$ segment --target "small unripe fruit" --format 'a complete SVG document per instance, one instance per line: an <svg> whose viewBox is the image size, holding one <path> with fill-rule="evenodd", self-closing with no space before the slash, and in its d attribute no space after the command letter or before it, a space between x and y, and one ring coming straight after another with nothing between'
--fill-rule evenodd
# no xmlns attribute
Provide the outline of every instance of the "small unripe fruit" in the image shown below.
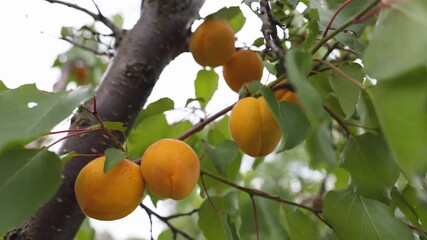
<svg viewBox="0 0 427 240"><path fill-rule="evenodd" d="M264 67L260 58L256 52L249 50L240 50L234 52L229 61L223 65L223 76L227 84L234 92L238 92L241 87L245 84L252 81L260 81L262 77Z"/></svg>
<svg viewBox="0 0 427 240"><path fill-rule="evenodd" d="M83 167L77 177L75 184L75 192L78 203L83 213L89 217L100 220L114 220L122 218L133 212L141 202L144 191L144 182L138 165L130 160L125 159L120 162L105 174L103 171L105 159L104 155L93 160Z"/></svg>
<svg viewBox="0 0 427 240"><path fill-rule="evenodd" d="M245 97L247 98L240 99L232 109L229 120L229 128L232 138L242 151L247 154L254 157L259 157L267 155L273 151L279 142L282 136L280 127L277 122L263 97Z"/></svg>
<svg viewBox="0 0 427 240"><path fill-rule="evenodd" d="M166 138L158 141L149 146L144 153L141 160L141 171L147 187L155 196L162 198L171 198L177 200L187 197L193 190L198 180L200 172L200 165L198 156L188 144L179 140Z"/></svg>
<svg viewBox="0 0 427 240"><path fill-rule="evenodd" d="M225 64L229 59L235 50L235 35L233 30L227 21L222 19L213 18L207 20L201 24L191 36L190 43L190 50L196 62L202 66L216 67Z"/></svg>

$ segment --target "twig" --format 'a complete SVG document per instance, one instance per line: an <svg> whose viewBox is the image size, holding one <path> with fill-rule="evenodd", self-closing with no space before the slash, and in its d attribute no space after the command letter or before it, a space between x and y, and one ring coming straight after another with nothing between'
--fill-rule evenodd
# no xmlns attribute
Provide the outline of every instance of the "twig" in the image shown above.
<svg viewBox="0 0 427 240"><path fill-rule="evenodd" d="M340 116L327 106L323 106L325 110L329 113L331 117L337 121L339 125L343 128L345 132L345 136L348 138L346 139L350 138L351 134L351 132L346 123Z"/></svg>
<svg viewBox="0 0 427 240"><path fill-rule="evenodd" d="M340 26L333 31L328 35L324 37L314 46L312 50L312 54L314 54L328 41L335 36L341 32L346 28L352 24L353 24L355 19L357 19L368 11L377 4L378 1L373 1L373 2L362 9L352 17L350 18L346 21Z"/></svg>
<svg viewBox="0 0 427 240"><path fill-rule="evenodd" d="M254 217L256 233L256 238L257 240L261 239L259 237L259 228L257 212L256 204L254 196L255 195L249 194L252 204L254 213Z"/></svg>
<svg viewBox="0 0 427 240"><path fill-rule="evenodd" d="M166 224L171 230L174 234L174 235L179 234L183 236L185 238L190 240L194 239L191 236L181 230L177 228L169 222L171 218L167 217L164 217L158 214L144 205L145 204L140 203L140 207L144 209L146 211L148 215L153 215L160 220ZM194 213L193 212L193 211L186 215L189 216Z"/></svg>
<svg viewBox="0 0 427 240"><path fill-rule="evenodd" d="M191 128L187 131L181 135L176 138L179 140L183 140L187 138L197 132L201 130L208 124L221 116L225 114L231 110L235 104L234 102L233 104L225 108L211 116L196 124Z"/></svg>
<svg viewBox="0 0 427 240"><path fill-rule="evenodd" d="M241 186L233 182L209 172L205 170L201 170L201 175L206 175L218 181L230 186L247 193L254 196L258 196L263 198L268 199L282 203L299 207L310 211L314 213L317 212L322 212L319 210L317 210L308 206L307 206L290 201L284 199L279 196L274 196L262 191L257 190L252 188L246 187Z"/></svg>
<svg viewBox="0 0 427 240"><path fill-rule="evenodd" d="M48 146L46 147L49 148L63 140L65 140L65 139L77 136L84 134L96 132L103 130L100 127L99 129L95 129L79 131L72 134L70 134L59 139L52 143Z"/></svg>
<svg viewBox="0 0 427 240"><path fill-rule="evenodd" d="M95 20L101 22L106 26L112 31L114 36L118 39L121 39L123 36L125 31L117 26L111 21L109 19L102 15L99 9L95 3L94 3L98 11L98 14L95 13L90 11L85 8L81 7L76 4L71 3L58 0L44 0L50 3L55 3L63 5L83 12L90 16Z"/></svg>
<svg viewBox="0 0 427 240"><path fill-rule="evenodd" d="M75 41L66 37L59 37L59 39L63 40L71 44L84 50L86 50L93 53L97 55L104 56L108 56L108 52L106 51L101 52L97 50L90 47L88 47L82 44L78 43Z"/></svg>
<svg viewBox="0 0 427 240"><path fill-rule="evenodd" d="M85 106L84 105L81 107L90 113L96 118L100 125L100 129L102 129L107 136L112 140L116 147L123 151L123 152L127 152L126 151L122 145L114 135L111 131L111 130L106 127L103 121L99 115L97 111L96 103L96 99L94 95L93 100L93 110L91 110Z"/></svg>
<svg viewBox="0 0 427 240"><path fill-rule="evenodd" d="M327 34L327 33L336 17L337 17L338 13L346 6L352 2L354 0L346 0L334 13L329 22L322 36L324 38Z"/></svg>

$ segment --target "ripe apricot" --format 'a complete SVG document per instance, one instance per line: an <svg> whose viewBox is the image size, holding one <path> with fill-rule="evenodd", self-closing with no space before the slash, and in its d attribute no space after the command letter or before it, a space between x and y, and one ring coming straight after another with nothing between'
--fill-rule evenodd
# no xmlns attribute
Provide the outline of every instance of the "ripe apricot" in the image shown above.
<svg viewBox="0 0 427 240"><path fill-rule="evenodd" d="M235 35L233 30L227 21L222 19L213 18L207 20L201 24L191 36L190 43L190 50L196 62L202 66L216 67L222 65L227 62L235 50Z"/></svg>
<svg viewBox="0 0 427 240"><path fill-rule="evenodd" d="M245 84L252 81L260 81L262 77L263 69L264 67L260 58L256 52L249 50L240 50L234 52L229 61L223 65L223 76L227 84L233 91L238 92L241 87Z"/></svg>
<svg viewBox="0 0 427 240"><path fill-rule="evenodd" d="M188 144L179 140L166 138L158 141L149 146L144 153L141 159L141 171L147 187L155 196L162 198L171 198L177 200L187 197L192 191L197 183L200 172L200 165L198 156Z"/></svg>
<svg viewBox="0 0 427 240"><path fill-rule="evenodd" d="M78 203L83 213L89 217L100 220L114 220L122 218L133 212L140 203L144 192L144 182L138 164L126 159L123 160L106 173L103 172L105 157L103 156L93 160L83 167L77 177L75 184L75 192Z"/></svg>
<svg viewBox="0 0 427 240"><path fill-rule="evenodd" d="M263 97L247 97L239 100L233 108L229 118L229 129L232 137L235 142L243 152L251 156L256 157L265 156L272 152L279 142L282 136L280 127L277 122Z"/></svg>
<svg viewBox="0 0 427 240"><path fill-rule="evenodd" d="M289 102L294 104L298 104L298 100L295 94L292 90L285 88L279 88L275 90L274 91L274 95L277 101L284 101ZM286 83L287 80L283 80L276 85L279 85L285 83Z"/></svg>

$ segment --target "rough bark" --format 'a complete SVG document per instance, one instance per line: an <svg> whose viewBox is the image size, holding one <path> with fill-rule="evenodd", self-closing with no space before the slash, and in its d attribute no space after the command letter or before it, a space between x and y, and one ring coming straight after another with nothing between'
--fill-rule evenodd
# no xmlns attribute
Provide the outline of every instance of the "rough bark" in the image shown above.
<svg viewBox="0 0 427 240"><path fill-rule="evenodd" d="M129 30L122 40L114 58L101 83L95 92L97 103L97 110L101 118L105 121L113 121L124 122L129 129L133 124L135 118L145 103L163 69L169 62L186 49L190 26L193 19L197 14L205 0L146 0L144 4L141 17L133 28ZM45 205L38 209L32 217L20 227L9 232L4 239L22 239L41 240L58 239L62 240L73 239L85 216L81 212L74 195L74 185L76 177L81 168L92 159L87 157L74 157L64 165L61 185L54 196ZM114 145L105 134L89 134L82 137L71 138L65 141L60 151L64 153L72 151L79 153L103 153L105 149ZM98 123L91 114L80 108L74 116L70 128L74 129L87 127ZM92 108L92 100L85 103L88 108ZM123 137L118 134L119 141L123 141Z"/></svg>

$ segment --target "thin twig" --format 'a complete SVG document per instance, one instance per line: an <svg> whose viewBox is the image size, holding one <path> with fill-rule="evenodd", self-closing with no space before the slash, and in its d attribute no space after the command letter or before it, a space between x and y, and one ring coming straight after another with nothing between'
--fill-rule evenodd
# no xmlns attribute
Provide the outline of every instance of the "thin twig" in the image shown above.
<svg viewBox="0 0 427 240"><path fill-rule="evenodd" d="M193 239L190 235L177 228L169 222L170 218L161 216L162 215L157 214L157 213L146 206L144 204L140 203L140 207L144 209L146 211L148 215L153 215L160 220L166 224L171 230L174 234L179 234L183 236L185 238L191 240Z"/></svg>
<svg viewBox="0 0 427 240"><path fill-rule="evenodd" d="M337 16L340 11L346 6L352 2L354 0L346 0L334 13L329 22L322 36L323 38L327 35L328 31L330 28L333 22Z"/></svg>
<svg viewBox="0 0 427 240"><path fill-rule="evenodd" d="M262 191L247 187L244 187L237 184L229 180L216 175L205 170L201 170L201 175L206 175L218 181L230 186L247 193L251 195L258 196L267 199L282 203L299 207L310 211L314 213L317 212L322 212L319 210L317 210L308 206L307 206L290 201L284 199L279 196L274 196Z"/></svg>
<svg viewBox="0 0 427 240"><path fill-rule="evenodd" d="M335 36L341 32L346 28L352 24L353 24L355 19L357 19L363 15L376 5L378 1L373 1L373 2L362 9L353 16L346 21L340 26L333 31L328 35L324 37L314 46L312 50L312 54L314 54L328 41Z"/></svg>
<svg viewBox="0 0 427 240"><path fill-rule="evenodd" d="M184 133L177 137L178 140L183 140L187 138L197 132L201 130L208 124L218 118L224 115L232 109L235 104L236 103L233 103L220 111L211 116L196 124L194 126Z"/></svg>
<svg viewBox="0 0 427 240"><path fill-rule="evenodd" d="M58 0L44 0L50 3L55 3L63 5L80 11L90 16L95 20L101 22L111 30L116 38L120 39L123 37L124 31L124 30L120 28L107 18L103 16L96 5L98 12L98 14L92 12L85 8L81 7L76 4L71 3Z"/></svg>
<svg viewBox="0 0 427 240"><path fill-rule="evenodd" d="M251 200L254 213L254 217L256 233L256 238L257 240L261 239L259 237L259 228L257 212L256 204L254 196L255 195L249 194Z"/></svg>
<svg viewBox="0 0 427 240"><path fill-rule="evenodd" d="M351 132L346 123L340 116L327 106L323 105L324 109L328 112L331 117L337 121L340 126L344 129L346 138L350 138L351 134Z"/></svg>
<svg viewBox="0 0 427 240"><path fill-rule="evenodd" d="M127 152L126 151L123 146L118 140L115 136L111 131L111 130L106 127L103 121L99 115L97 111L96 103L96 99L97 98L93 97L93 110L91 110L85 106L84 105L81 107L90 113L96 118L100 125L100 129L102 129L107 136L112 140L116 147L123 151L123 152Z"/></svg>
<svg viewBox="0 0 427 240"><path fill-rule="evenodd" d="M65 37L59 37L59 39L63 40L77 47L90 52L96 55L103 56L108 56L108 52L106 51L104 51L102 52L92 48L79 43L69 38Z"/></svg>

